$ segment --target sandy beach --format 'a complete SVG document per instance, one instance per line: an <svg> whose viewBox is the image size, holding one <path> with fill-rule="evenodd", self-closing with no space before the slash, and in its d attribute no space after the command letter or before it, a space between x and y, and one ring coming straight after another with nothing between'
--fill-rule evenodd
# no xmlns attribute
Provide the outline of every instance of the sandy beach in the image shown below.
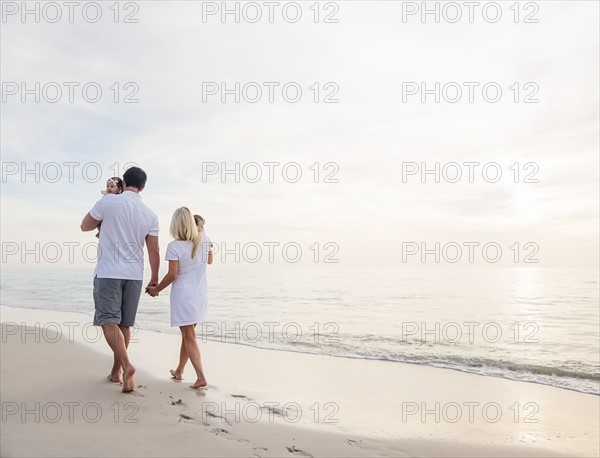
<svg viewBox="0 0 600 458"><path fill-rule="evenodd" d="M0 172L0 457L132 458L229 457L600 458L600 1L252 1L140 0L73 2L0 0ZM119 382L119 363L125 368L124 386Z"/></svg>
<svg viewBox="0 0 600 458"><path fill-rule="evenodd" d="M258 349L242 345L207 342L200 343L209 386L204 390L191 390L191 366L182 382L171 381L167 372L175 365L180 338L176 335L137 330L129 354L137 368L135 392L126 395L106 378L112 360L104 340L96 340L96 329L89 326L90 317L82 314L2 307L1 397L2 405L1 455L6 457L29 456L242 456L270 457L289 456L383 456L405 457L598 456L599 397L546 386L415 365Z"/></svg>

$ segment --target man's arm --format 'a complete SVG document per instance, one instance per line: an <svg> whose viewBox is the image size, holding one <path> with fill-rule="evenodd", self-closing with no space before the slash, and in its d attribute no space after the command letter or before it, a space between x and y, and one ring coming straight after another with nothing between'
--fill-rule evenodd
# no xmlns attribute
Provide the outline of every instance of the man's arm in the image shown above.
<svg viewBox="0 0 600 458"><path fill-rule="evenodd" d="M81 230L85 232L94 230L95 229L100 225L101 221L95 219L89 214L91 213L87 213L83 219L83 220L80 226Z"/></svg>
<svg viewBox="0 0 600 458"><path fill-rule="evenodd" d="M160 262L159 245L158 240L158 236L147 235L145 239L146 244L147 248L149 261L151 269L151 279L148 286L156 286L158 283L158 278Z"/></svg>
<svg viewBox="0 0 600 458"><path fill-rule="evenodd" d="M169 269L167 273L159 284L155 286L151 286L146 288L147 292L153 297L157 296L159 292L166 288L168 286L176 279L178 271L179 264L179 260L169 260Z"/></svg>

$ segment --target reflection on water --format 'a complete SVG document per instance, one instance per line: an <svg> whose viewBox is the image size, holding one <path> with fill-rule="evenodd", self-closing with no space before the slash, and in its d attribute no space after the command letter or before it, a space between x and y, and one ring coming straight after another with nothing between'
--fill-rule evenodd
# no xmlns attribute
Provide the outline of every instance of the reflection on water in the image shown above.
<svg viewBox="0 0 600 458"><path fill-rule="evenodd" d="M203 338L271 348L363 358L376 358L446 367L485 374L533 381L599 394L598 334L599 316L598 269L560 269L527 267L476 269L411 269L343 268L335 267L272 269L233 269L220 264L209 272L209 317L200 328ZM2 268L1 301L3 305L82 312L92 316L92 269L12 269ZM143 294L137 321L141 328L165 332L178 332L169 326L169 299L167 290L155 299Z"/></svg>

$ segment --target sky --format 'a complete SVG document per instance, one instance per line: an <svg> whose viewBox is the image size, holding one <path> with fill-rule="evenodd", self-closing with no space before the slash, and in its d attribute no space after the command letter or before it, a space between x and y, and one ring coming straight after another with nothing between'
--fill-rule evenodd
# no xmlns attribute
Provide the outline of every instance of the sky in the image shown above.
<svg viewBox="0 0 600 458"><path fill-rule="evenodd" d="M496 266L598 267L599 233L599 61L599 3L583 1L520 2L517 23L510 2L500 2L501 18L492 23L494 10L475 10L469 23L467 6L458 1L462 19L452 23L456 11L443 2L428 2L429 8L440 8L440 18L407 13L422 2L320 2L281 2L270 23L268 4L227 2L229 9L240 8L239 23L233 15L208 14L222 2L140 1L119 4L118 22L111 2L98 3L102 16L94 23L96 8L76 9L70 23L68 8L58 1L61 17L45 3L30 2L41 13L21 16L21 2L3 2L0 37L2 93L1 120L2 191L1 196L2 266L86 265L93 256L82 248L96 241L92 233L80 233L79 222L101 196L106 179L133 163L145 169L149 178L141 198L160 218L162 252L170 240L168 228L173 211L183 205L207 218L206 231L220 249L238 250L241 265L253 266L260 246L262 264L267 263L270 243L276 263L307 265L335 261L341 266L373 265L386 267L455 265ZM421 171L435 170L437 162L440 178ZM103 92L93 104L97 86ZM292 23L298 7L303 15ZM222 101L222 85L230 91ZM251 23L259 8L263 16ZM469 262L469 245L475 260Z"/></svg>

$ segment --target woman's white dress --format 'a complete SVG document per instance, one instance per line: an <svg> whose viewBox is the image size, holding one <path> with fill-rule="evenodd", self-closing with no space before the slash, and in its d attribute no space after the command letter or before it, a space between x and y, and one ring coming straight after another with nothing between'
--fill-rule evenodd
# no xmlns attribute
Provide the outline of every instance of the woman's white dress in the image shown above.
<svg viewBox="0 0 600 458"><path fill-rule="evenodd" d="M201 242L196 254L192 260L192 241L175 240L169 243L166 250L165 261L175 260L179 261L177 276L171 286L170 298L171 316L171 326L184 326L198 323L205 319L207 314L207 264L210 241L206 235L202 233Z"/></svg>

